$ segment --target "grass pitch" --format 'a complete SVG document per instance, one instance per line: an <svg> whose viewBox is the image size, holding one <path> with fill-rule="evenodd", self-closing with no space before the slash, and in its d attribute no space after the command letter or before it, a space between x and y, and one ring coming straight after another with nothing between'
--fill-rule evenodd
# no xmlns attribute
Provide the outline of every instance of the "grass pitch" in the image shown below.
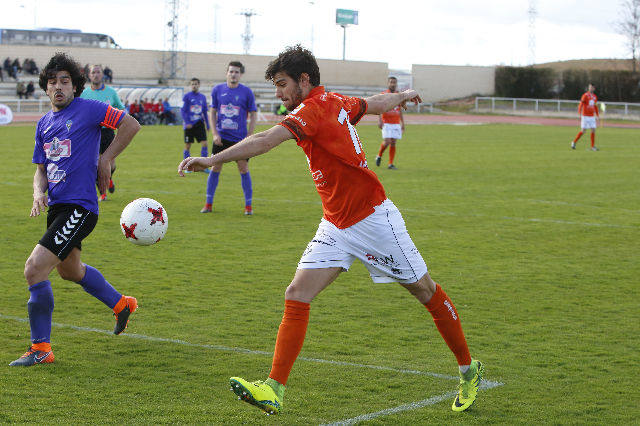
<svg viewBox="0 0 640 426"><path fill-rule="evenodd" d="M398 148L396 172L373 164L380 140L377 126L358 126L369 160L404 217L411 236L427 261L432 277L442 284L458 308L473 356L486 362L486 379L504 384L482 392L469 413L452 413L448 393L456 389L456 380L427 374L456 375L455 359L440 337L426 310L398 285L371 284L365 269L357 263L314 301L306 343L290 377L282 416L267 417L228 391L229 376L266 379L283 306L283 295L306 243L313 237L322 212L302 151L290 141L249 163L254 184L254 217L244 217L240 180L234 164L225 164L211 214L202 215L206 176L200 173L177 178L175 171L183 152L180 127L145 127L117 161L116 192L102 205L99 224L83 245L83 260L99 269L120 292L137 297L140 305L124 335L112 336L113 318L107 308L76 285L51 274L55 298L53 341L56 363L27 369L5 366L24 352L29 341L26 305L28 294L22 273L24 262L44 231L45 217L31 218L33 126L0 127L0 144L3 154L0 182L1 301L0 311L0 422L103 423L321 424L342 421L397 424L508 423L631 424L640 418L637 404L639 368L640 195L638 181L640 142L637 130L606 128L598 131L599 152L587 152L588 137L584 136L576 151L568 149L574 128L504 125L466 126L409 126ZM169 227L165 240L151 247L133 246L123 238L117 220L127 202L141 196L158 199L168 211Z"/></svg>

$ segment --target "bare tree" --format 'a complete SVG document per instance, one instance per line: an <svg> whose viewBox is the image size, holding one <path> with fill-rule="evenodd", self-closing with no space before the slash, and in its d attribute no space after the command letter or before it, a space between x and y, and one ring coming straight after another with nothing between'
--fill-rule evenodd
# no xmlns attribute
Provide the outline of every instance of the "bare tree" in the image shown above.
<svg viewBox="0 0 640 426"><path fill-rule="evenodd" d="M638 55L640 48L640 0L623 0L621 4L622 8L619 19L616 23L618 33L624 36L626 40L625 45L632 57L632 69L635 73L637 69Z"/></svg>

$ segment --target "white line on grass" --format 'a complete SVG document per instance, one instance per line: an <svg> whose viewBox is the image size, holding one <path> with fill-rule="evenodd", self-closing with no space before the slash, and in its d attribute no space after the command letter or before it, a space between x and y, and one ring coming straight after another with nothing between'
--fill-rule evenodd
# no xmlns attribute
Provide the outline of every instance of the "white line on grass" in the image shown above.
<svg viewBox="0 0 640 426"><path fill-rule="evenodd" d="M346 419L328 425L349 425L375 418L413 410L432 405L455 396L456 390L423 400L391 408ZM457 376L446 375L437 373L372 365L305 357L298 357L298 360L335 365L379 370L400 373L427 376L448 380L458 380ZM132 333L125 333L120 336L150 341L177 344L192 347L196 347L228 352L244 353L258 355L272 356L273 353L242 348L192 343L182 340L149 336ZM60 328L67 328L80 331L92 332L111 335L113 331L52 322L52 326ZM483 380L480 389L489 389L504 385L500 382ZM28 323L29 319L1 314L0 319L5 319Z"/></svg>
<svg viewBox="0 0 640 426"><path fill-rule="evenodd" d="M120 336L136 339L158 342L177 344L192 347L196 347L228 352L244 353L256 355L273 356L272 352L254 350L250 349L217 345L201 344L188 342L183 340L149 336L132 333L125 333ZM298 359L303 361L343 366L388 371L397 373L427 376L448 380L458 380L457 376L407 369L401 369L390 367L355 363L333 360L305 357L298 357ZM102 334L113 335L112 331L88 327L78 326L53 322L52 325L59 328L66 328L80 331L93 332ZM28 319L0 314L0 319L5 319L28 323ZM499 382L489 382L494 384Z"/></svg>
<svg viewBox="0 0 640 426"><path fill-rule="evenodd" d="M379 411L361 415L352 418L341 420L337 422L326 424L321 426L337 426L350 425L365 421L371 420L375 418L399 413L407 411L412 411L424 407L436 404L445 400L452 398L456 395L457 391L452 391L422 400ZM491 389L503 385L503 383L495 382L485 382L483 381L480 386L480 389Z"/></svg>

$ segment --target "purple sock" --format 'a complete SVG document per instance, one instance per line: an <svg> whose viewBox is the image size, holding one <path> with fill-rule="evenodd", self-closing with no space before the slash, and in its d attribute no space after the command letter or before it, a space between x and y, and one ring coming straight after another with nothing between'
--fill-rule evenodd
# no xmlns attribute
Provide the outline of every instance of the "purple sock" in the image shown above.
<svg viewBox="0 0 640 426"><path fill-rule="evenodd" d="M81 285L85 291L95 297L109 307L113 309L123 295L114 289L98 270L86 264L86 272L84 278L76 283Z"/></svg>
<svg viewBox="0 0 640 426"><path fill-rule="evenodd" d="M241 184L244 192L245 200L245 205L247 206L251 206L252 204L252 184L250 174L248 171L246 174L241 174Z"/></svg>
<svg viewBox="0 0 640 426"><path fill-rule="evenodd" d="M201 149L201 156L204 157L208 157L208 147L204 146Z"/></svg>
<svg viewBox="0 0 640 426"><path fill-rule="evenodd" d="M183 159L185 159L189 157L190 155L190 151L185 149L183 152Z"/></svg>
<svg viewBox="0 0 640 426"><path fill-rule="evenodd" d="M28 309L31 332L31 338L32 344L46 342L50 343L50 339L52 322L52 314L54 307L54 301L51 283L49 280L44 280L29 287L30 294L30 298L28 302Z"/></svg>
<svg viewBox="0 0 640 426"><path fill-rule="evenodd" d="M212 204L216 189L218 184L220 172L213 172L212 170L208 176L207 182L206 199L206 204Z"/></svg>

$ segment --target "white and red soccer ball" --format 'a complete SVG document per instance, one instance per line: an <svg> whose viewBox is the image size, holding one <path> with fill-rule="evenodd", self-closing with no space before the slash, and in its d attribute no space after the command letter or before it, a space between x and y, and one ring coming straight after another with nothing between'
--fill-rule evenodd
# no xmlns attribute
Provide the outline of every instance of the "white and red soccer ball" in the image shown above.
<svg viewBox="0 0 640 426"><path fill-rule="evenodd" d="M120 222L121 229L127 240L137 245L151 245L159 241L165 236L168 225L168 216L162 205L158 201L148 198L139 198L134 200L125 207L121 215Z"/></svg>

